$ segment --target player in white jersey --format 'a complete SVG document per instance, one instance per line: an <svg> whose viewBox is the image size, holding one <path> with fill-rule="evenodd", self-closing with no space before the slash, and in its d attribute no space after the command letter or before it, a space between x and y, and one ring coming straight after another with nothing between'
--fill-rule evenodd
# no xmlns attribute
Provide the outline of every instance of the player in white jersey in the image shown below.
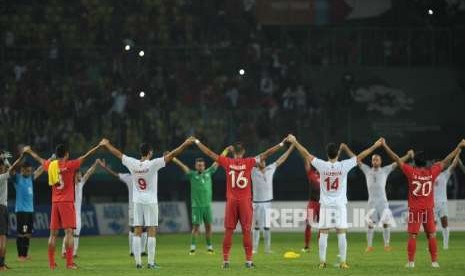
<svg viewBox="0 0 465 276"><path fill-rule="evenodd" d="M96 159L92 166L88 169L84 175L79 170L75 176L75 203L74 201L76 216L76 228L73 232L74 242L73 255L76 259L79 245L79 241L80 233L82 226L81 215L81 211L83 195L83 188L86 183L91 176L95 172L98 162L101 160ZM65 242L65 237L62 244L62 257L65 258L65 253L66 249Z"/></svg>
<svg viewBox="0 0 465 276"><path fill-rule="evenodd" d="M140 160L123 155L120 151L110 144L107 139L102 139L100 145L104 146L115 156L121 160L123 165L127 167L132 177L132 181L134 212L134 228L133 251L137 269L142 269L141 252L141 236L143 226L147 227L148 235L147 243L148 259L148 268L153 270L160 267L155 263L156 233L156 228L158 224L158 171L190 145L194 143L195 138L189 138L184 143L174 150L159 158L152 159L153 155L153 148L148 143L142 143L139 148L141 157Z"/></svg>
<svg viewBox="0 0 465 276"><path fill-rule="evenodd" d="M382 144L380 140L357 156L352 153L348 147L343 144L339 147L333 143L329 143L326 148L328 161L324 161L313 156L299 143L293 135L289 135L288 141L294 144L304 159L312 165L320 174L320 212L319 229L320 233L319 242L319 246L320 268L326 268L326 255L328 235L330 229L335 228L338 236L338 241L340 264L340 268L344 269L349 268L346 262L347 248L346 231L348 227L347 220L347 211L346 207L347 201L347 176L350 170L356 166L362 160ZM342 161L338 161L341 150L354 157Z"/></svg>
<svg viewBox="0 0 465 276"><path fill-rule="evenodd" d="M374 228L377 224L382 224L383 230L384 247L385 251L391 251L390 242L390 225L393 219L392 212L390 211L386 193L386 186L388 177L392 171L396 170L397 164L396 162L386 166L382 166L382 160L381 156L377 154L373 154L371 158L371 167L361 162L359 164L359 168L361 169L365 176L368 193L368 218L367 241L367 245L366 252L370 252L374 250L373 244ZM401 158L404 163L410 158L413 158L413 152L411 149L405 156Z"/></svg>
<svg viewBox="0 0 465 276"><path fill-rule="evenodd" d="M253 190L253 210L255 225L253 233L253 254L257 253L260 239L260 231L263 231L265 247L265 253L271 253L271 238L270 225L271 227L270 219L271 203L273 199L273 177L276 170L279 166L285 162L295 147L292 144L287 151L278 159L273 163L267 166L264 160L262 160L253 168L251 178L252 176Z"/></svg>
<svg viewBox="0 0 465 276"><path fill-rule="evenodd" d="M125 183L128 189L128 222L129 230L128 234L129 250L129 255L134 256L132 243L134 236L134 222L133 195L132 178L130 173L118 173L114 171L106 164L105 160L99 161L99 165L111 175L118 179L122 182ZM141 256L146 256L147 238L147 231L144 226L141 236L141 252L142 250Z"/></svg>
<svg viewBox="0 0 465 276"><path fill-rule="evenodd" d="M460 159L459 160L460 154L458 154L454 159L451 165L446 169L442 171L436 179L434 186L434 204L435 220L437 225L439 220L440 220L442 228L443 244L443 249L446 250L449 248L449 236L448 219L447 196L447 184L452 175L453 170L456 168L459 163Z"/></svg>

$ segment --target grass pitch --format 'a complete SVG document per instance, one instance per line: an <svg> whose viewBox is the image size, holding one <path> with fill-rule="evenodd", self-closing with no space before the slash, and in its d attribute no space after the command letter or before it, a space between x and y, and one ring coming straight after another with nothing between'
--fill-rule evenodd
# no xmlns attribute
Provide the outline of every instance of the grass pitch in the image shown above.
<svg viewBox="0 0 465 276"><path fill-rule="evenodd" d="M231 268L225 271L220 268L222 261L221 249L222 233L214 236L215 255L208 255L205 250L203 238L198 239L198 250L195 256L188 256L190 236L186 234L159 235L157 239L157 250L156 261L162 268L156 271L145 269L139 271L135 269L134 260L128 254L127 236L117 236L81 237L80 241L79 258L75 260L81 269L75 271L66 271L64 259L56 258L59 268L55 271L51 272L48 267L47 254L47 240L35 238L31 242L31 254L32 260L20 264L16 259L16 247L13 238L8 241L7 263L12 269L4 275L98 275L105 276L122 275L126 276L133 275L243 275L360 275L465 275L465 232L451 232L450 250L439 250L439 262L442 268L436 269L431 268L429 255L425 238L423 234L418 238L417 247L416 268L412 269L403 268L406 262L406 233L392 233L392 240L393 252L383 252L381 233L377 232L375 236L375 252L365 253L365 235L361 233L348 233L348 262L351 267L347 270L341 270L333 266L337 259L337 236L332 232L329 237L328 254L328 268L322 270L318 268L318 258L317 241L313 237L311 253L302 253L300 258L290 260L282 258L285 251L295 251L300 253L303 243L303 233L272 233L272 244L273 254L263 254L263 246L253 260L257 267L251 271L244 268L244 256L240 234L235 234L231 258ZM438 245L442 245L442 237L438 233ZM146 257L142 257L145 265L147 261Z"/></svg>

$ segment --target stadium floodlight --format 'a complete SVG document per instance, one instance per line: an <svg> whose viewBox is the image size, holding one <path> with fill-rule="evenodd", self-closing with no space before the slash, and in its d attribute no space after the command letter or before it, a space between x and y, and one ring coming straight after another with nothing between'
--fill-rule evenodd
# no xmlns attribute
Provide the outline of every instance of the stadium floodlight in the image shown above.
<svg viewBox="0 0 465 276"><path fill-rule="evenodd" d="M142 49L140 52L139 50L139 56L142 57L146 54L145 53Z"/></svg>
<svg viewBox="0 0 465 276"><path fill-rule="evenodd" d="M126 44L124 48L127 52L128 51L132 48L131 47L128 43L127 46Z"/></svg>
<svg viewBox="0 0 465 276"><path fill-rule="evenodd" d="M146 97L145 96L145 92L144 91L140 91L139 93L139 97L142 98Z"/></svg>
<svg viewBox="0 0 465 276"><path fill-rule="evenodd" d="M434 13L435 12L431 9L428 9L428 15L433 15Z"/></svg>
<svg viewBox="0 0 465 276"><path fill-rule="evenodd" d="M245 70L243 69L239 69L239 75L243 76L245 74Z"/></svg>

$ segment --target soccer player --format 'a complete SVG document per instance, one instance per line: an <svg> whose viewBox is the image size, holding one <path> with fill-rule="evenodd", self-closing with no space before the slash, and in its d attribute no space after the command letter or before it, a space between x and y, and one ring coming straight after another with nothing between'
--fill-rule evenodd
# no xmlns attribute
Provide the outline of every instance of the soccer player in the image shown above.
<svg viewBox="0 0 465 276"><path fill-rule="evenodd" d="M408 218L408 228L409 236L407 249L408 253L408 259L407 268L415 268L416 238L422 224L428 240L428 246L432 263L432 267L436 268L440 267L437 261L437 242L435 237L434 206L434 182L443 169L449 165L452 160L460 152L460 148L465 146L465 139L446 157L441 161L434 164L430 167L428 167L423 153L419 154L415 154L414 158L415 166L405 164L392 149L388 146L386 142L382 139L383 146L387 153L399 166L408 180L408 205L409 209Z"/></svg>
<svg viewBox="0 0 465 276"><path fill-rule="evenodd" d="M73 253L73 257L76 258L78 257L77 253L79 245L79 240L80 232L82 227L81 214L82 201L83 195L83 190L84 186L90 177L95 171L98 163L101 160L96 159L90 168L86 172L83 176L81 171L77 171L75 175L75 202L74 202L76 214L76 228L73 233L74 242ZM66 258L66 243L64 237L62 245L62 256Z"/></svg>
<svg viewBox="0 0 465 276"><path fill-rule="evenodd" d="M254 158L253 157L245 158L244 156L246 151L244 145L240 142L234 143L232 153L234 158L229 158L224 156L220 156L209 149L198 140L194 138L195 142L199 149L222 167L223 167L226 173L226 181L227 189L225 215L224 228L225 226L225 234L223 242L223 268L227 270L230 266L229 259L232 243L232 237L238 221L240 222L243 236L243 242L246 258L246 268L254 268L252 257L252 248L251 231L253 211L252 206L251 173L256 164L266 159L279 149L284 146L284 141Z"/></svg>
<svg viewBox="0 0 465 276"><path fill-rule="evenodd" d="M143 226L147 227L148 235L147 247L148 253L148 269L155 269L160 268L155 262L156 236L156 228L158 224L158 171L165 167L166 163L170 162L174 157L178 155L195 141L189 138L177 148L161 157L152 160L153 150L152 146L146 143L142 143L139 149L141 157L140 160L124 155L121 151L117 149L106 139L102 139L100 145L104 146L108 151L121 160L123 165L127 167L132 177L132 182L134 210L134 224L135 230L133 242L133 251L137 269L142 269L141 252L141 236Z"/></svg>
<svg viewBox="0 0 465 276"><path fill-rule="evenodd" d="M13 174L15 169L23 157L23 154L16 160L11 167L8 158L12 156L6 152L2 152L0 155L0 272L9 270L9 268L5 262L6 252L7 236L9 224L8 211L7 205L8 195L8 181L9 177Z"/></svg>
<svg viewBox="0 0 465 276"><path fill-rule="evenodd" d="M309 193L309 200L307 206L307 212L306 225L304 235L304 247L301 252L307 253L310 252L310 247L312 235L312 224L318 224L319 222L320 202L319 204L320 196L320 175L318 171L313 167L309 161L305 159L304 161L307 178L310 186Z"/></svg>
<svg viewBox="0 0 465 276"><path fill-rule="evenodd" d="M265 160L261 160L252 171L253 199L253 211L255 223L255 227L253 233L253 254L257 253L260 239L260 231L263 231L263 234L265 246L265 253L272 253L271 248L271 233L270 229L271 225L270 217L271 207L271 203L273 199L273 179L276 169L285 162L294 149L292 144L284 154L273 163L267 166Z"/></svg>
<svg viewBox="0 0 465 276"><path fill-rule="evenodd" d="M64 144L60 144L55 148L55 153L57 160L52 161L43 159L28 146L24 147L24 152L32 156L36 161L40 163L48 174L49 178L49 184L52 188L52 199L50 229L50 236L48 242L48 252L49 266L51 270L55 270L57 266L55 259L56 242L58 235L60 229L64 229L65 233L66 247L66 269L74 269L78 268L73 259L73 248L74 246L73 231L76 227L76 213L74 204L75 198L75 174L85 160L97 151L100 145L98 145L88 151L87 153L76 159L70 160L70 155L68 147Z"/></svg>
<svg viewBox="0 0 465 276"><path fill-rule="evenodd" d="M211 205L212 199L212 177L218 168L218 164L216 161L206 170L206 161L202 158L196 158L195 163L195 170L191 170L188 166L178 159L174 157L173 162L181 168L186 175L190 182L191 188L191 210L192 224L191 243L189 255L195 255L196 249L196 240L200 232L200 225L204 223L207 248L207 253L212 254L214 253L212 242L212 222L213 218ZM223 157L227 155L229 151L229 147L222 152Z"/></svg>
<svg viewBox="0 0 465 276"><path fill-rule="evenodd" d="M17 237L16 241L18 256L18 260L22 262L29 259L28 251L33 230L33 216L34 212L33 187L33 182L39 178L45 170L40 166L33 172L31 163L25 161L21 163L19 173L16 173L15 179L16 199L15 209L17 226Z"/></svg>
<svg viewBox="0 0 465 276"><path fill-rule="evenodd" d="M452 163L448 168L441 172L434 183L434 208L436 224L440 220L442 228L443 244L443 249L446 250L449 248L449 236L448 219L447 196L447 184L451 176L453 171L457 166L459 162L459 153L457 155Z"/></svg>
<svg viewBox="0 0 465 276"><path fill-rule="evenodd" d="M134 256L132 243L134 238L134 224L133 193L133 189L132 184L133 186L132 178L130 173L118 173L114 171L108 166L104 160L101 160L99 163L101 167L107 171L111 175L118 179L122 182L125 183L128 189L128 221L129 231L128 235L129 247L129 254L132 258ZM145 256L147 255L145 251L147 244L147 228L143 226L141 237L141 252L142 250L141 256Z"/></svg>
<svg viewBox="0 0 465 276"><path fill-rule="evenodd" d="M340 268L344 269L349 268L346 262L347 245L346 234L346 229L348 228L347 219L347 211L346 207L347 201L347 175L351 169L358 165L357 164L381 145L381 141L378 141L369 148L365 150L356 157L344 143L339 147L333 143L329 143L326 148L328 161L324 161L313 156L301 145L293 135L289 135L288 140L294 144L304 159L308 160L320 173L320 205L321 203L319 226L320 237L319 238L319 246L320 268L326 268L326 252L329 229L335 228L337 233L340 259ZM351 156L351 158L343 161L338 161L341 149Z"/></svg>
<svg viewBox="0 0 465 276"><path fill-rule="evenodd" d="M368 193L368 214L367 245L366 252L370 252L374 250L373 244L374 228L378 222L383 224L383 229L384 251L391 251L390 242L390 224L393 219L392 212L390 211L386 193L386 186L388 177L392 171L396 170L397 164L396 162L386 166L382 166L382 160L381 156L377 154L373 154L371 157L371 167L361 162L359 163L359 167L365 176ZM404 163L409 159L413 157L413 152L411 149L405 156L401 158Z"/></svg>

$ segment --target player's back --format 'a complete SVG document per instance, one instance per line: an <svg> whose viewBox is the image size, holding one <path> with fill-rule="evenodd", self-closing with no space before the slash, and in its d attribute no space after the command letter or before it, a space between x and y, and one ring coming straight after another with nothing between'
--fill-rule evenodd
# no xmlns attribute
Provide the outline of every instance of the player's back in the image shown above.
<svg viewBox="0 0 465 276"><path fill-rule="evenodd" d="M157 203L158 201L157 195L158 189L158 172L161 168L165 167L165 162L164 157L162 157L150 160L145 160L143 161L123 155L122 162L129 170L132 178L133 202L136 203L145 203L143 204Z"/></svg>
<svg viewBox="0 0 465 276"><path fill-rule="evenodd" d="M252 197L251 186L252 185L251 174L253 168L256 164L256 158L231 158L220 156L217 161L219 165L225 169L227 182L227 199L246 199L251 200Z"/></svg>
<svg viewBox="0 0 465 276"><path fill-rule="evenodd" d="M320 175L320 203L325 206L339 206L347 204L347 175L350 170L357 165L357 160L355 156L353 158L341 161L332 162L323 160L316 158L312 161L312 165L317 169Z"/></svg>
<svg viewBox="0 0 465 276"><path fill-rule="evenodd" d="M414 167L405 163L402 167L402 170L407 178L408 180L408 186L409 191L408 198L409 207L415 209L429 209L434 207L434 183L439 174L441 173L442 167L441 163L437 163L430 167Z"/></svg>
<svg viewBox="0 0 465 276"><path fill-rule="evenodd" d="M60 178L60 183L52 186L52 202L74 202L75 198L75 175L81 164L80 158L73 160L59 160L58 162ZM48 171L49 166L52 161L46 160L43 165L45 170Z"/></svg>

